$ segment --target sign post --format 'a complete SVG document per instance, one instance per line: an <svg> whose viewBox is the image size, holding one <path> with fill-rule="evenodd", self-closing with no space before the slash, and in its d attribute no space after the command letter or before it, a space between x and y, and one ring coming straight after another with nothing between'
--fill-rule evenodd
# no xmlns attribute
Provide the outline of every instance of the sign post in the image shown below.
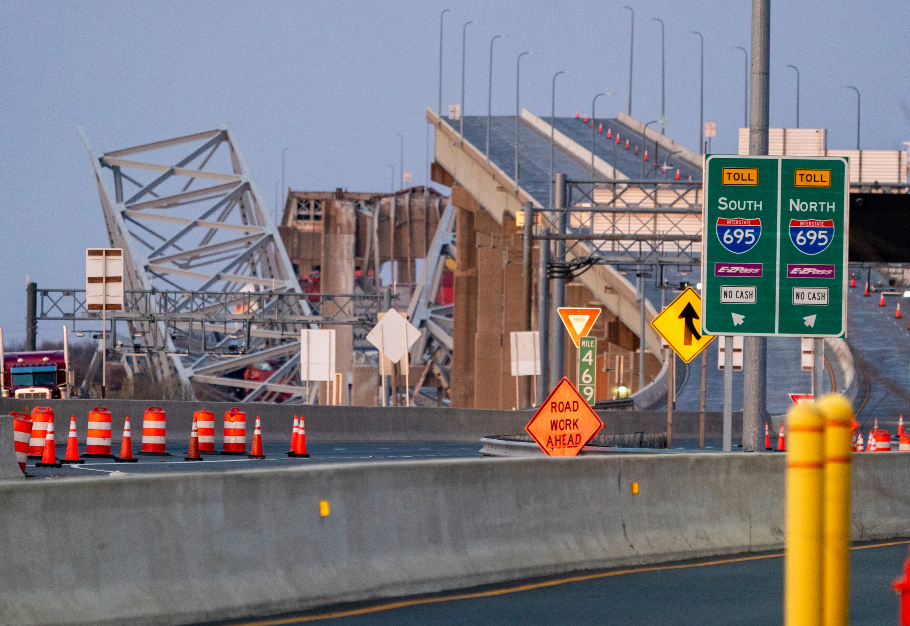
<svg viewBox="0 0 910 626"><path fill-rule="evenodd" d="M122 310L124 303L123 268L123 252L121 248L109 249L97 249L89 248L86 252L86 308L90 311L102 310L102 375L101 398L106 399L106 310Z"/></svg>
<svg viewBox="0 0 910 626"><path fill-rule="evenodd" d="M757 337L784 336L816 338L821 363L822 338L843 336L846 331L849 183L847 158L840 157L722 156L705 156L702 250L702 330L713 335ZM760 408L753 401L756 393L764 397L764 356L749 355L751 369L746 376L743 432L756 435ZM764 351L751 340L752 349Z"/></svg>

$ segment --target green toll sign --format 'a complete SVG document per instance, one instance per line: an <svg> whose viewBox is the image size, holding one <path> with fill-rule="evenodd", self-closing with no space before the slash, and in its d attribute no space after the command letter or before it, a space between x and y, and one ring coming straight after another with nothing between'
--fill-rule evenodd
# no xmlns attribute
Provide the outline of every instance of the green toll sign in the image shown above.
<svg viewBox="0 0 910 626"><path fill-rule="evenodd" d="M705 157L702 247L702 330L709 335L836 337L846 334L846 309L849 187L847 158L839 157L804 158L798 157L709 155Z"/></svg>
<svg viewBox="0 0 910 626"><path fill-rule="evenodd" d="M579 338L578 389L589 405L594 405L596 392L596 346L597 342L596 337L584 336Z"/></svg>

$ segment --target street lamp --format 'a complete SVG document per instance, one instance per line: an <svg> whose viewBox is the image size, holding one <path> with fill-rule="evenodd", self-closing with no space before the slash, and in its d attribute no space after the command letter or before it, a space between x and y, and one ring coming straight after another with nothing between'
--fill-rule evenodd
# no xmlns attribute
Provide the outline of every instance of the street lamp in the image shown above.
<svg viewBox="0 0 910 626"><path fill-rule="evenodd" d="M743 46L735 46L731 49L736 49L741 50L744 54L744 128L749 128L748 110L749 102L749 53Z"/></svg>
<svg viewBox="0 0 910 626"><path fill-rule="evenodd" d="M403 176L404 172L403 167L403 135L400 133L396 133L400 140L400 167L399 171L401 178L399 182L399 189L403 189Z"/></svg>
<svg viewBox="0 0 910 626"><path fill-rule="evenodd" d="M704 132L704 116L703 112L704 96L704 65L703 42L703 35L697 31L691 31L692 34L697 34L700 38L700 103L699 148L700 154L704 154L703 136Z"/></svg>
<svg viewBox="0 0 910 626"><path fill-rule="evenodd" d="M656 21L660 23L661 27L661 116L660 120L661 128L661 134L665 135L665 44L665 26L663 20L659 18L652 18L652 21Z"/></svg>
<svg viewBox="0 0 910 626"><path fill-rule="evenodd" d="M800 108L799 104L800 102L800 77L799 70L796 66L791 64L788 64L783 67L793 68L796 72L796 128L800 128L799 116Z"/></svg>
<svg viewBox="0 0 910 626"><path fill-rule="evenodd" d="M496 39L503 37L502 35L495 35L490 42L489 70L488 93L488 109L486 135L486 163L489 163L490 137L491 111L492 89L493 54L493 45Z"/></svg>
<svg viewBox="0 0 910 626"><path fill-rule="evenodd" d="M596 117L595 112L595 108L597 99L603 96L612 96L613 94L608 92L604 92L596 95L593 99L592 104L592 128L591 151L591 161L592 179L596 181L595 158Z"/></svg>
<svg viewBox="0 0 910 626"><path fill-rule="evenodd" d="M469 25L474 23L473 21L469 21L464 24L463 29L462 63L461 97L460 122L460 133L462 146L464 139L463 127L464 125L464 112L465 90L465 62L466 40L466 30Z"/></svg>
<svg viewBox="0 0 910 626"><path fill-rule="evenodd" d="M519 191L519 178L520 174L519 167L519 138L520 116L520 63L522 56L533 54L529 50L519 54L517 58L516 69L516 112L515 135L515 189L517 198Z"/></svg>
<svg viewBox="0 0 910 626"><path fill-rule="evenodd" d="M647 141L646 129L652 124L655 124L659 122L659 120L652 120L645 124L644 128L642 132L643 140ZM642 159L642 180L646 179L645 178L645 161L646 160ZM655 144L655 152L653 158L656 167L657 159L657 150L656 146L659 145L656 141Z"/></svg>
<svg viewBox="0 0 910 626"><path fill-rule="evenodd" d="M860 148L860 112L861 98L859 90L853 86L843 86L842 88L846 89L850 89L856 92L857 96L857 133L856 148L859 152Z"/></svg>
<svg viewBox="0 0 910 626"><path fill-rule="evenodd" d="M862 153L860 147L860 126L861 98L859 90L853 86L843 86L843 88L855 91L857 95L857 133L856 148L858 152L858 178L857 182L862 182Z"/></svg>
<svg viewBox="0 0 910 626"><path fill-rule="evenodd" d="M568 74L570 70L561 70L554 74L552 81L551 117L551 143L550 160L549 197L548 208L553 209L554 160L555 156L555 138L554 134L555 122L555 92L556 78L562 74Z"/></svg>
<svg viewBox="0 0 910 626"><path fill-rule="evenodd" d="M631 7L626 5L622 8L628 9L631 13L630 36L630 47L629 80L628 114L632 116L632 96L633 74L633 62L634 40L634 11Z"/></svg>
<svg viewBox="0 0 910 626"><path fill-rule="evenodd" d="M286 193L285 180L285 155L288 150L287 147L282 150L282 165L281 188L281 193ZM278 220L278 216L276 211L276 224Z"/></svg>
<svg viewBox="0 0 910 626"><path fill-rule="evenodd" d="M439 88L438 111L438 117L441 118L442 98L442 82L443 60L443 20L445 13L453 11L453 9L447 8L442 11L440 15L440 36L439 59Z"/></svg>

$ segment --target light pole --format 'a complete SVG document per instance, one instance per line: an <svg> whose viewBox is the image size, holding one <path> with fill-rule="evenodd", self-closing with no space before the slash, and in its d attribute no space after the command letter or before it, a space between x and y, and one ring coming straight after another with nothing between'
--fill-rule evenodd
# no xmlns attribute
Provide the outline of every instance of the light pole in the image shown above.
<svg viewBox="0 0 910 626"><path fill-rule="evenodd" d="M595 108L597 99L603 96L612 96L613 94L608 92L604 92L596 95L593 99L592 104L592 128L591 151L591 160L592 180L596 181L595 158L595 146L596 128L595 130L596 123Z"/></svg>
<svg viewBox="0 0 910 626"><path fill-rule="evenodd" d="M628 108L628 115L632 115L632 96L633 74L633 62L634 40L634 11L631 7L626 5L622 8L628 9L631 14L630 37L630 52L629 75L629 85Z"/></svg>
<svg viewBox="0 0 910 626"><path fill-rule="evenodd" d="M800 110L800 77L799 70L796 66L791 64L788 64L783 67L793 68L796 72L796 129L800 128L799 114Z"/></svg>
<svg viewBox="0 0 910 626"><path fill-rule="evenodd" d="M862 182L862 154L860 146L860 123L861 119L860 115L861 111L861 96L859 90L853 86L843 86L843 88L855 91L857 95L857 131L856 148L858 152L858 178L857 182Z"/></svg>
<svg viewBox="0 0 910 626"><path fill-rule="evenodd" d="M464 135L463 133L464 119L465 84L465 62L466 40L466 30L469 24L473 24L473 21L469 21L464 24L463 29L462 63L461 97L460 112L460 130L461 142L463 146Z"/></svg>
<svg viewBox="0 0 910 626"><path fill-rule="evenodd" d="M697 34L700 38L700 114L699 137L699 153L704 154L703 136L704 132L704 115L703 111L704 97L704 65L703 42L703 35L697 31L690 31L694 34Z"/></svg>
<svg viewBox="0 0 910 626"><path fill-rule="evenodd" d="M732 48L740 50L744 53L744 85L745 83L744 92L744 128L749 128L749 118L748 114L749 98L749 53L743 46L736 46Z"/></svg>
<svg viewBox="0 0 910 626"><path fill-rule="evenodd" d="M516 198L519 193L519 178L520 174L519 167L519 139L520 117L520 63L522 56L533 54L529 50L519 54L517 58L516 69L516 112L515 135L515 174L514 178L515 182Z"/></svg>
<svg viewBox="0 0 910 626"><path fill-rule="evenodd" d="M390 193L394 194L395 190L395 184L394 186L395 178L395 170L394 165L390 164L386 164L390 169L390 182L391 180Z"/></svg>
<svg viewBox="0 0 910 626"><path fill-rule="evenodd" d="M285 180L285 156L288 149L287 147L282 150L282 165L281 188L281 193L286 193Z"/></svg>
<svg viewBox="0 0 910 626"><path fill-rule="evenodd" d="M495 35L490 42L489 69L488 92L488 109L486 135L486 163L489 163L490 137L491 111L492 89L493 54L493 46L496 39L503 37L502 35Z"/></svg>
<svg viewBox="0 0 910 626"><path fill-rule="evenodd" d="M856 148L859 152L860 148L860 122L861 102L861 98L859 90L853 86L843 86L842 88L846 89L850 89L856 92L857 96L857 131Z"/></svg>
<svg viewBox="0 0 910 626"><path fill-rule="evenodd" d="M442 82L443 60L443 20L445 13L453 11L453 9L447 8L442 11L440 15L440 35L439 58L439 88L438 111L438 117L441 118L442 96Z"/></svg>
<svg viewBox="0 0 910 626"><path fill-rule="evenodd" d="M661 27L661 116L660 120L661 128L661 134L665 135L665 44L665 26L663 20L659 18L652 18L652 21L656 21L660 23Z"/></svg>
<svg viewBox="0 0 910 626"><path fill-rule="evenodd" d="M400 176L399 183L399 189L403 189L403 176L404 172L403 167L403 135L400 133L396 133L400 140L400 165L399 172Z"/></svg>
<svg viewBox="0 0 910 626"><path fill-rule="evenodd" d="M659 120L652 120L645 124L644 128L642 132L643 139L646 143L647 139L646 130L651 124L655 124L659 122ZM642 180L646 179L645 178L645 161L646 160L642 159ZM653 156L653 160L656 165L657 160L656 147L655 149L655 153Z"/></svg>
<svg viewBox="0 0 910 626"><path fill-rule="evenodd" d="M553 204L554 161L555 157L555 138L554 134L555 122L555 91L556 79L559 75L569 73L569 70L561 70L554 74L552 81L551 117L551 140L550 163L549 194L548 208L552 210Z"/></svg>

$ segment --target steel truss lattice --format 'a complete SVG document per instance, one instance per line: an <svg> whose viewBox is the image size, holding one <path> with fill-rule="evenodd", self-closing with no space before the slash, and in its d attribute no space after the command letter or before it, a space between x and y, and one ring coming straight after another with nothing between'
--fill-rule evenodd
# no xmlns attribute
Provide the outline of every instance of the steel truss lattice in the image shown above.
<svg viewBox="0 0 910 626"><path fill-rule="evenodd" d="M702 205L701 182L656 181L652 180L609 180L605 181L567 181L566 232L560 235L552 226L559 222L557 215L560 211L543 211L552 229L549 235L537 235L536 239L566 241L564 258L552 258L553 272L577 273L594 264L647 264L680 265L698 264L701 251Z"/></svg>
<svg viewBox="0 0 910 626"><path fill-rule="evenodd" d="M276 227L265 208L255 184L239 150L232 129L224 128L99 154L81 134L94 171L110 243L125 250L124 273L125 289L134 292L167 291L175 299L165 306L175 313L197 308L194 297L214 298L214 294L255 295L260 315L255 325L225 321L217 330L187 321L166 322L161 318L127 321L134 342L149 351L145 367L157 380L177 377L194 386L196 393L206 387L213 397L224 397L226 391L247 401L299 401L304 388L297 386L299 344L287 322L295 321L298 334L301 321L314 314L303 294ZM267 380L253 382L243 379L243 368L268 361L272 373ZM244 358L230 357L225 349L244 333ZM209 350L188 350L186 346L206 346ZM163 347L152 338L163 339ZM319 314L332 315L327 309Z"/></svg>

